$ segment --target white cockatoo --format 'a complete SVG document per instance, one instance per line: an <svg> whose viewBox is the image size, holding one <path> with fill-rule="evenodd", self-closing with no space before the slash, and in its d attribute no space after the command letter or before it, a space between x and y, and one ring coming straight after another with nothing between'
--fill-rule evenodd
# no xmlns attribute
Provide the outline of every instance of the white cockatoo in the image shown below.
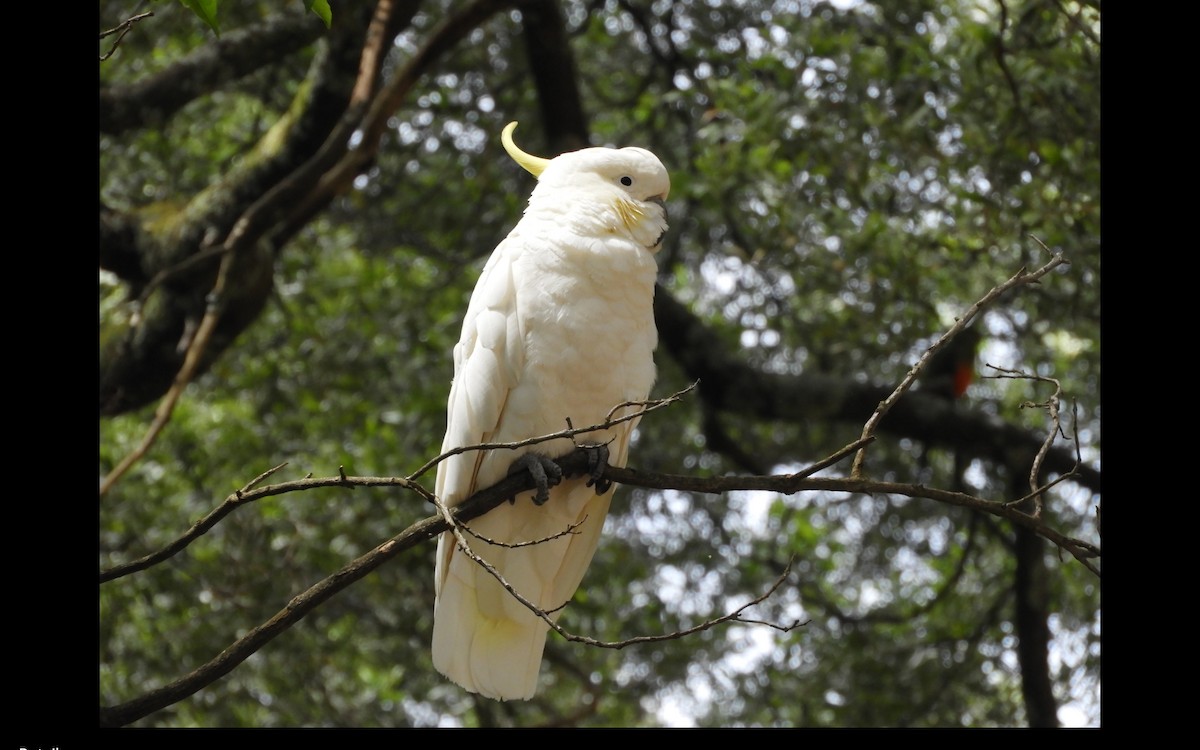
<svg viewBox="0 0 1200 750"><path fill-rule="evenodd" d="M443 451L486 442L511 442L562 431L569 420L577 428L602 423L615 405L647 398L656 375L652 354L658 340L652 309L658 250L667 227L665 203L670 187L668 172L655 154L640 148L587 148L546 159L524 154L512 140L515 121L504 128L501 141L511 157L538 179L522 219L492 253L472 294L455 354ZM464 554L448 531L438 539L432 656L435 668L465 689L497 700L528 699L534 696L548 625L507 592L487 571ZM596 549L611 498L609 483L584 477L564 481L521 496L470 522L469 544L525 598L556 618L578 587ZM470 451L449 457L437 465L436 494L449 508L504 478L514 468L530 467L536 475L542 459L562 456L574 449L572 440L563 438L514 450ZM635 421L581 436L581 442L607 445L609 464L624 466ZM522 547L496 546L477 536L510 544L556 538Z"/></svg>

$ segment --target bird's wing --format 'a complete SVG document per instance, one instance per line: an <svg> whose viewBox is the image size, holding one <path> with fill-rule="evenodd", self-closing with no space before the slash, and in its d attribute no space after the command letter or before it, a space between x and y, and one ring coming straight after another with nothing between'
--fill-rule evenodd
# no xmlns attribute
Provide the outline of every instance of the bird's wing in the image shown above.
<svg viewBox="0 0 1200 750"><path fill-rule="evenodd" d="M433 656L435 667L465 688L498 699L533 697L547 627L494 582L486 571L464 555L451 535L445 532L439 539L436 560ZM454 351L455 374L448 403L447 429L442 451L493 440L496 435L512 431L501 429L510 395L522 380L526 357L513 267L523 247L517 229L493 251L471 297L461 338ZM519 453L475 451L455 455L440 463L435 492L451 508L503 476L500 462L511 462ZM516 555L517 565L510 561L512 549L491 545L474 536L469 536L471 547L527 593L529 578L539 581L554 577L561 552L544 551ZM471 522L472 531L490 538L507 541L536 539L539 527L549 522L539 508L524 498L520 505L504 505ZM543 596L539 589L525 594L539 603Z"/></svg>
<svg viewBox="0 0 1200 750"><path fill-rule="evenodd" d="M499 425L509 393L519 381L525 360L512 266L517 247L515 239L510 236L496 248L485 265L469 303L459 343L454 348L454 376L448 400L447 425L442 451L489 441ZM446 458L438 467L435 493L447 506L454 507L479 489L479 471L486 454L481 451L470 451ZM448 561L455 549L444 534L437 547L436 588L439 593L444 582Z"/></svg>

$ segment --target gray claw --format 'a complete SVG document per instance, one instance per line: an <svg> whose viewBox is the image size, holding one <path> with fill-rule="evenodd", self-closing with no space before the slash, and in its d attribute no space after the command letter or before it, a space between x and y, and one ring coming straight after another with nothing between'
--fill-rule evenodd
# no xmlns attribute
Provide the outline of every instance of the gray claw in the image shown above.
<svg viewBox="0 0 1200 750"><path fill-rule="evenodd" d="M605 479L603 475L608 465L609 451L607 444L582 445L587 451L588 461L588 472L589 478L586 483L587 486L594 486L597 494L601 495L607 492L612 486L611 480Z"/></svg>
<svg viewBox="0 0 1200 750"><path fill-rule="evenodd" d="M553 460L535 453L526 453L513 462L507 474L511 475L523 470L527 470L534 480L536 487L536 493L533 499L535 505L540 506L549 500L549 488L561 482L563 473L561 468Z"/></svg>

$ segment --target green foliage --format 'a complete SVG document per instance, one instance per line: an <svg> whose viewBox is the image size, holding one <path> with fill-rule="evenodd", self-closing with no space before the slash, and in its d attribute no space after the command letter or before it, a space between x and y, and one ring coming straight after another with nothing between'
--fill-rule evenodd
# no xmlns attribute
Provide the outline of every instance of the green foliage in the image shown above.
<svg viewBox="0 0 1200 750"><path fill-rule="evenodd" d="M897 383L934 338L993 285L1063 249L1072 263L1037 286L1010 294L984 316L981 361L1058 378L1088 461L1100 465L1099 10L1088 3L1006 2L1006 21L995 4L908 0L899 3L741 2L563 2L594 143L650 147L672 171L671 230L660 260L661 283L757 369L780 374L824 373L855 382ZM609 640L674 631L729 612L767 589L791 561L788 581L747 617L801 625L787 632L745 623L621 650L590 648L550 637L540 693L530 704L497 704L467 695L434 672L428 655L433 598L433 547L404 554L338 595L223 679L136 726L666 726L1017 726L1026 722L1014 627L1012 528L993 519L929 501L822 493L709 495L620 488L595 562L561 621L569 631ZM274 293L262 316L209 372L188 388L163 436L101 503L100 568L155 551L260 473L286 462L270 482L336 474L404 476L438 453L460 319L484 258L518 219L533 181L505 157L496 136L507 121L521 120L523 145L542 154L538 107L517 21L498 14L435 65L392 118L380 155L349 191L289 240L278 257ZM342 565L432 512L415 493L363 488L292 493L243 507L169 563L100 587L100 689L104 706L134 698L201 665ZM289 106L317 52L314 48L194 101L164 124L101 140L101 198L161 221L242 159ZM1054 689L1067 723L1099 725L1099 584L1076 561L1046 549ZM641 421L630 464L641 469L703 476L745 471L714 447L703 406L688 399ZM775 472L791 472L856 438L862 424L757 420L734 412L717 415L731 439ZM153 38L132 33L101 73L104 84L132 83L212 40L202 28L165 15ZM950 487L955 470L951 451L889 438L872 447L867 469L872 477ZM968 390L968 403L1044 435L1046 412L1020 406L1047 398L1049 385L1020 379L982 379ZM1066 533L1094 540L1096 495L1066 482L1047 497L1047 520ZM143 437L153 409L101 421L99 471L105 475ZM181 1L216 32L250 22L270 6ZM455 3L427 3L392 51L389 75ZM1013 496L1005 468L975 460L964 475L967 491L995 499ZM101 335L136 312L128 290L105 274L100 283ZM660 352L658 396L691 382L671 358ZM329 25L329 4L306 2Z"/></svg>
<svg viewBox="0 0 1200 750"><path fill-rule="evenodd" d="M180 0L181 4L192 11L219 36L220 33L218 19L218 15L220 0Z"/></svg>
<svg viewBox="0 0 1200 750"><path fill-rule="evenodd" d="M332 26L332 11L327 0L305 0L305 5L309 10L317 15L325 23L326 27Z"/></svg>
<svg viewBox="0 0 1200 750"><path fill-rule="evenodd" d="M221 8L221 0L179 0L182 5L195 13L205 24L211 28L215 35L220 36L219 12ZM330 27L332 23L332 11L327 0L304 0L305 7L319 17L325 23L326 27Z"/></svg>

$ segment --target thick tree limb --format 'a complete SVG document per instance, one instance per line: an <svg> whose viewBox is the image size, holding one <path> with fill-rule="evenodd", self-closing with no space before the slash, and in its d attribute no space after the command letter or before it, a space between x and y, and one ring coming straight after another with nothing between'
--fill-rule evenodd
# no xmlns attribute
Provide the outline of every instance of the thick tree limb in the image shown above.
<svg viewBox="0 0 1200 750"><path fill-rule="evenodd" d="M521 6L524 47L537 92L542 124L546 138L549 156L589 146L587 119L582 107L575 65L558 0L535 0Z"/></svg>
<svg viewBox="0 0 1200 750"><path fill-rule="evenodd" d="M134 232L140 264L124 262L126 253L102 248L101 256L121 258L123 268L140 266L142 277L159 278L212 247L224 244L223 253L252 246L263 250L259 272L233 274L241 283L225 294L221 318L194 373L202 373L262 311L272 281L274 252L372 163L389 119L427 69L481 23L520 0L477 0L452 14L432 31L420 49L382 88L377 82L387 44L415 13L419 1L381 0L367 32L368 12L357 26L354 13L335 14L335 31L328 37L330 51L314 64L308 100L297 102L298 115L285 117L261 143L284 143L262 160L248 159L251 167L235 171L192 201L166 236L156 239ZM187 329L199 327L216 274L215 259L152 290L164 299L147 301L126 334L107 336L101 355L100 414L112 415L138 408L162 396L175 382L191 338ZM125 238L132 235L116 231L133 220L102 215L102 237ZM354 132L361 136L355 148L349 148Z"/></svg>
<svg viewBox="0 0 1200 750"><path fill-rule="evenodd" d="M134 212L123 218L101 211L101 240L133 240L141 279L156 279L168 273L169 281L154 283L124 329L104 333L100 361L100 414L112 415L138 408L162 396L175 382L203 316L210 309L209 296L215 284L222 255L213 253L206 262L191 264L191 259L216 247L229 250L231 232L251 206L262 205L262 197L306 160L322 143L343 112L355 79L364 31L370 16L370 8L339 14L310 70L307 86L302 86L293 107L239 164L171 215L151 221ZM252 251L238 252L237 266L223 295L221 315L194 372L202 373L260 313L266 302L273 281L274 259L265 237L267 227L259 232L244 232L233 244ZM129 256L128 247L116 251L105 245L100 248L100 259ZM125 228L134 223L138 226L132 233ZM186 272L169 273L185 265Z"/></svg>
<svg viewBox="0 0 1200 750"><path fill-rule="evenodd" d="M181 59L170 67L133 84L100 88L99 129L101 133L118 134L130 129L159 126L186 104L258 69L276 63L282 58L311 44L327 31L317 16L307 12L284 12L251 26L229 32Z"/></svg>
<svg viewBox="0 0 1200 750"><path fill-rule="evenodd" d="M429 69L473 30L493 15L518 3L522 0L476 0L447 16L432 30L418 49L377 93L362 102L361 119L337 140L331 139L337 150L337 159L321 154L326 167L320 171L320 177L298 201L284 225L282 237L289 236L329 203L332 198L348 189L358 175L364 172L375 160L390 118L406 99L412 88ZM354 131L358 134L358 144L354 149L347 148L348 138Z"/></svg>
<svg viewBox="0 0 1200 750"><path fill-rule="evenodd" d="M1051 636L1048 619L1051 613L1049 575L1043 558L1045 545L1043 539L1029 529L1018 526L1015 530L1016 545L1014 552L1016 567L1013 584L1015 604L1013 620L1018 640L1016 651L1021 674L1022 692L1029 726L1037 728L1058 727L1058 703L1053 692L1053 682L1049 663Z"/></svg>

